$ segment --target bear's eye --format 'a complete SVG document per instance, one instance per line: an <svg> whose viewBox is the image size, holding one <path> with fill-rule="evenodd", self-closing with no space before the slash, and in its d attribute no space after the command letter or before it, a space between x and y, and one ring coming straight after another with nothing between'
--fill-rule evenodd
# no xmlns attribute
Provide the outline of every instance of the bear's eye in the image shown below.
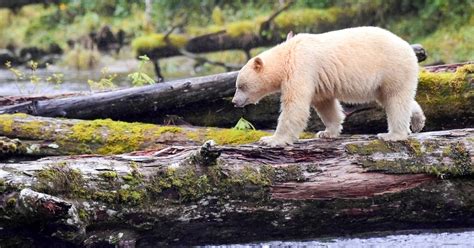
<svg viewBox="0 0 474 248"><path fill-rule="evenodd" d="M244 85L239 85L238 88L239 90L244 91L245 91L247 87Z"/></svg>

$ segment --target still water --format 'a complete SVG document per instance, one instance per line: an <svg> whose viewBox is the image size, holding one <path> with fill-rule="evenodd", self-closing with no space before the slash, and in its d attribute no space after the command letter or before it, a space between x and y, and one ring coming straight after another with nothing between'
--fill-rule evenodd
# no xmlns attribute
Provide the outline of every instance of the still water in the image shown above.
<svg viewBox="0 0 474 248"><path fill-rule="evenodd" d="M4 69L0 69L0 96L40 95L54 95L66 93L83 92L90 92L91 90L87 82L89 80L99 81L103 76L101 69L87 70L80 71L52 65L49 69L39 69L33 74L31 70L23 66L16 68L24 74L24 79L19 79L11 71ZM113 80L118 88L126 87L130 87L130 81L127 77L128 73L134 71L136 62L134 61L125 60L123 61L119 61L108 67L108 74L115 74L116 78ZM56 73L63 74L63 81L59 86L52 83L46 83L44 79ZM39 77L40 81L37 83L31 83L29 79L31 75L35 75Z"/></svg>
<svg viewBox="0 0 474 248"><path fill-rule="evenodd" d="M396 234L387 235L375 234L371 237L330 238L326 239L306 241L275 241L260 243L237 244L216 246L201 246L207 248L252 248L295 247L307 247L342 248L377 248L381 247L398 248L426 248L451 247L474 248L474 230L451 230L449 231L432 232L422 231L414 231L410 233Z"/></svg>

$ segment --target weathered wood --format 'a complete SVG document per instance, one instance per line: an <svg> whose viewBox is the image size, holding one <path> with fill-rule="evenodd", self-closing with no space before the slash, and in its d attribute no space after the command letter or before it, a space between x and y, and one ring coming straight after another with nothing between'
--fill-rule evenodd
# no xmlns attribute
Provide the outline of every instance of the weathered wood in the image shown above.
<svg viewBox="0 0 474 248"><path fill-rule="evenodd" d="M0 114L20 112L34 115L54 117L63 117L85 119L94 119L98 117L105 118L110 117L119 119L127 116L149 112L158 112L164 109L176 108L185 104L191 104L200 101L205 101L222 98L233 94L235 86L234 87L237 72L231 72L215 75L186 79L140 87L100 93L87 96L81 96L59 99L36 101L24 103L20 106L14 105L0 108Z"/></svg>
<svg viewBox="0 0 474 248"><path fill-rule="evenodd" d="M113 121L109 119L89 121L70 119L59 119L43 117L30 116L23 114L16 114L12 115L0 115L0 136L20 139L19 146L24 147L23 151L20 155L44 156L55 155L90 154L116 154L145 149L160 148L170 145L194 145L199 144L209 139L215 139L220 145L249 143L257 141L262 136L270 135L270 133L261 131L244 131L228 129L208 128L185 126L162 126L150 124ZM7 153L14 155L19 153Z"/></svg>
<svg viewBox="0 0 474 248"><path fill-rule="evenodd" d="M221 243L313 238L325 235L337 235L410 228L472 227L474 214L473 152L474 128L417 134L410 141L385 143L372 136L354 136L331 140L307 140L285 148L269 148L252 145L234 146L173 146L160 150L152 150L108 157L96 156L54 157L32 161L19 161L0 165L0 239L2 243L21 242L28 244L47 240L49 245L89 246L109 244L132 244L143 247L178 245L217 244Z"/></svg>

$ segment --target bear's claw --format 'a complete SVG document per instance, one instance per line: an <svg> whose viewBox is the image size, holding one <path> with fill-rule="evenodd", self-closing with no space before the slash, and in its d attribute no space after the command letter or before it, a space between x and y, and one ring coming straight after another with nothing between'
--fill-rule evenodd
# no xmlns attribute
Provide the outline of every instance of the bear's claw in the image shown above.
<svg viewBox="0 0 474 248"><path fill-rule="evenodd" d="M259 141L260 144L272 147L283 146L290 144L292 143L287 141L286 141L283 139L273 136L264 136L266 137L262 137Z"/></svg>
<svg viewBox="0 0 474 248"><path fill-rule="evenodd" d="M316 137L323 138L337 138L339 135L337 133L333 133L328 131L319 131L316 135Z"/></svg>

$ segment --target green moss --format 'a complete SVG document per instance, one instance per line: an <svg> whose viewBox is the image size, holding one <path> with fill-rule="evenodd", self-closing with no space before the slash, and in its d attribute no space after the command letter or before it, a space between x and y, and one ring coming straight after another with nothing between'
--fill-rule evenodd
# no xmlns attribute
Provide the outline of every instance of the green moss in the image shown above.
<svg viewBox="0 0 474 248"><path fill-rule="evenodd" d="M127 175L122 176L122 178L128 185L133 186L137 186L142 184L143 182L143 175L139 172L137 167L135 163L134 162L129 166L132 168L132 172L128 173L127 174Z"/></svg>
<svg viewBox="0 0 474 248"><path fill-rule="evenodd" d="M4 135L10 135L13 131L13 126L14 122L13 117L12 119L10 115L0 115L0 125Z"/></svg>
<svg viewBox="0 0 474 248"><path fill-rule="evenodd" d="M474 65L466 65L457 69L455 73L446 72L440 73L433 73L425 71L420 71L419 78L418 93L416 98L423 108L429 115L431 112L442 111L452 111L456 112L460 108L471 102L474 95L474 91L472 91L469 81L467 79L468 75L474 73ZM436 106L436 108L430 107L431 106Z"/></svg>
<svg viewBox="0 0 474 248"><path fill-rule="evenodd" d="M49 194L69 196L72 195L80 197L86 196L85 181L80 171L75 169L71 169L66 163L62 163L60 164L54 164L45 169L41 170L36 173L37 181L34 186L35 190Z"/></svg>
<svg viewBox="0 0 474 248"><path fill-rule="evenodd" d="M21 124L21 129L24 136L29 137L41 137L43 133L42 128L43 125L42 122L38 121L29 121L31 122L26 122Z"/></svg>
<svg viewBox="0 0 474 248"><path fill-rule="evenodd" d="M156 132L155 133L156 135L160 135L166 133L180 133L184 130L182 128L174 126L164 126L162 127L158 127Z"/></svg>
<svg viewBox="0 0 474 248"><path fill-rule="evenodd" d="M471 157L468 149L462 142L458 142L454 144L451 144L451 152L449 155L450 158L454 160L454 166L456 170L453 174L457 176L461 176L470 175L474 173L474 170L473 165L471 161Z"/></svg>
<svg viewBox="0 0 474 248"><path fill-rule="evenodd" d="M190 167L176 169L174 168L167 168L165 172L160 172L152 179L152 183L148 187L151 192L155 194L162 194L165 192L170 192L172 196L174 191L180 201L193 200L200 198L206 194L210 192L210 187L208 179L206 175L198 175L195 169Z"/></svg>
<svg viewBox="0 0 474 248"><path fill-rule="evenodd" d="M306 179L303 172L302 166L296 165L288 165L290 166L280 167L276 168L274 174L274 181L281 182L295 181L302 182L300 181L305 181Z"/></svg>
<svg viewBox="0 0 474 248"><path fill-rule="evenodd" d="M414 156L409 159L381 160L376 160L369 157L362 160L362 165L370 171L382 171L382 172L399 174L408 173L424 173L443 177L460 177L474 175L474 170L469 153L466 147L461 141L457 143L448 145L442 149L442 155L438 161L434 162L430 160L424 160L421 156L421 148L415 148L415 150L420 150L420 152L415 151L411 153ZM449 165L443 163L444 159L450 159L454 162ZM421 143L419 147L424 147Z"/></svg>
<svg viewBox="0 0 474 248"><path fill-rule="evenodd" d="M422 156L423 154L422 148L422 144L417 140L413 139L409 139L405 141L404 141L406 146L411 154L413 154L418 157Z"/></svg>
<svg viewBox="0 0 474 248"><path fill-rule="evenodd" d="M99 173L99 177L103 178L107 180L114 180L118 178L118 176L117 172L113 171L108 171L104 172L103 171L100 175Z"/></svg>
<svg viewBox="0 0 474 248"><path fill-rule="evenodd" d="M15 206L17 202L16 198L11 197L11 198L8 199L6 203L7 207L11 208L15 207Z"/></svg>
<svg viewBox="0 0 474 248"><path fill-rule="evenodd" d="M163 48L167 46L167 42L164 40L165 34L160 34L154 33L150 34L136 38L132 41L132 48L138 55L142 55L154 49ZM176 34L172 34L168 37L171 44L172 45L178 48L181 48L187 45L188 37L184 35Z"/></svg>
<svg viewBox="0 0 474 248"><path fill-rule="evenodd" d="M190 131L186 133L187 138L193 141L199 141L201 140L200 136L198 132Z"/></svg>
<svg viewBox="0 0 474 248"><path fill-rule="evenodd" d="M355 143L351 143L346 145L346 151L351 154L368 155L370 155L379 152L384 153L388 153L393 151L389 143L377 139L366 143L367 142Z"/></svg>
<svg viewBox="0 0 474 248"><path fill-rule="evenodd" d="M112 203L116 202L116 199L118 199L117 193L116 192L108 191L96 191L92 193L91 198L91 199L108 203Z"/></svg>
<svg viewBox="0 0 474 248"><path fill-rule="evenodd" d="M310 139L315 138L315 134L314 133L306 132L302 132L304 133L300 134L299 138L302 139Z"/></svg>
<svg viewBox="0 0 474 248"><path fill-rule="evenodd" d="M231 23L226 26L226 30L228 34L232 37L238 37L244 35L256 35L258 34L260 25L254 21L252 20L243 20L245 21L240 21Z"/></svg>
<svg viewBox="0 0 474 248"><path fill-rule="evenodd" d="M250 166L246 166L237 174L230 178L232 183L235 183L243 185L248 185L248 184L261 186L265 187L266 186L270 186L272 182L272 178L268 177L269 176L263 173L262 173L256 168Z"/></svg>
<svg viewBox="0 0 474 248"><path fill-rule="evenodd" d="M275 21L277 28L285 32L292 31L297 33L302 32L318 32L322 31L319 29L321 25L333 25L338 20L338 16L343 13L341 9L337 8L331 8L329 9L298 9L284 12L279 15L275 18ZM343 10L347 12L349 10Z"/></svg>
<svg viewBox="0 0 474 248"><path fill-rule="evenodd" d="M81 209L78 210L78 215L81 221L82 220L84 222L88 220L89 219L89 215L86 210L81 208Z"/></svg>
<svg viewBox="0 0 474 248"><path fill-rule="evenodd" d="M146 142L157 136L153 137L148 133L158 133L163 132L160 127L152 124L130 123L106 119L104 120L82 121L71 127L72 133L66 136L63 141L67 142L71 142L73 141L79 144L85 144L92 147L96 146L98 154L118 154L137 150Z"/></svg>
<svg viewBox="0 0 474 248"><path fill-rule="evenodd" d="M119 189L117 193L119 203L125 203L133 205L137 205L143 202L143 199L145 195L145 192L140 190L135 190Z"/></svg>
<svg viewBox="0 0 474 248"><path fill-rule="evenodd" d="M261 137L270 135L269 133L261 131L253 130L246 130L224 129L216 129L212 128L207 131L206 136L206 140L214 140L217 144L222 145L236 145L250 143L258 141Z"/></svg>

